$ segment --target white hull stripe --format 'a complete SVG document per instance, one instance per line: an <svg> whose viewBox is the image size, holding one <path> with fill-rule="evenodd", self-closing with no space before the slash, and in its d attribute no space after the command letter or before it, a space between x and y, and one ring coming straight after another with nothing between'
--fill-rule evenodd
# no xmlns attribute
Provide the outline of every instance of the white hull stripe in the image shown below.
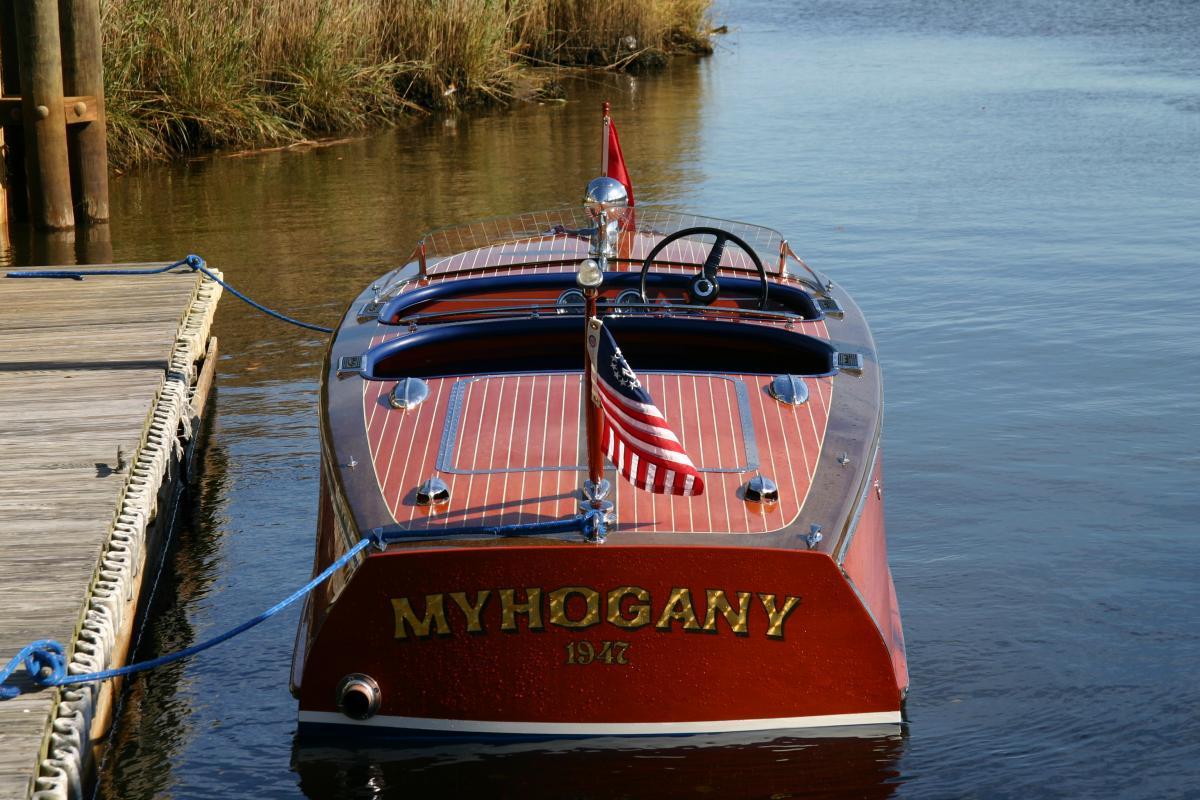
<svg viewBox="0 0 1200 800"><path fill-rule="evenodd" d="M681 734L793 729L866 725L901 724L901 711L855 713L798 717L680 722L613 723L511 722L502 721L456 720L394 716L377 716L363 721L353 720L339 713L300 710L299 717L300 724L329 724L453 733L477 733L523 735L570 735L575 736Z"/></svg>

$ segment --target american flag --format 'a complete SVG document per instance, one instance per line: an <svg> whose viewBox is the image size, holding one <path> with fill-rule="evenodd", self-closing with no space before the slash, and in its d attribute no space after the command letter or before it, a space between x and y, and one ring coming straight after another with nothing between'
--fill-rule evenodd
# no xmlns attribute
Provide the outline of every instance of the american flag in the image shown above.
<svg viewBox="0 0 1200 800"><path fill-rule="evenodd" d="M637 487L652 493L697 496L703 493L704 483L697 469L684 450L662 414L625 360L608 329L596 318L590 318L587 339L592 366L591 382L593 398L598 401L601 420L601 447L623 476Z"/></svg>

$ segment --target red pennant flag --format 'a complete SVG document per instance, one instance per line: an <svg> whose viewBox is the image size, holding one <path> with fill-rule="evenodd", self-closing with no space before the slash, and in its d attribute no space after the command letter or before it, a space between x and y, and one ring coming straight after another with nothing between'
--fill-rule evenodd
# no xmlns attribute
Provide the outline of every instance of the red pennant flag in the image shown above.
<svg viewBox="0 0 1200 800"><path fill-rule="evenodd" d="M627 190L629 206L634 206L634 191L625 164L621 150L616 127L608 113L608 105L606 102L604 119L605 139L602 161L602 170L605 176L615 179L622 183Z"/></svg>

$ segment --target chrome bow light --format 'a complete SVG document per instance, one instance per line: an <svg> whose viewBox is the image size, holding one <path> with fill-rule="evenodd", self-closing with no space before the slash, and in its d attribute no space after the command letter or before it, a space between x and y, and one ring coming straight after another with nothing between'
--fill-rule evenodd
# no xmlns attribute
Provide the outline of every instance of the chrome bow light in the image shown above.
<svg viewBox="0 0 1200 800"><path fill-rule="evenodd" d="M603 270L598 260L590 258L584 260L580 263L576 281L579 286L585 288L597 288L603 284L604 276Z"/></svg>

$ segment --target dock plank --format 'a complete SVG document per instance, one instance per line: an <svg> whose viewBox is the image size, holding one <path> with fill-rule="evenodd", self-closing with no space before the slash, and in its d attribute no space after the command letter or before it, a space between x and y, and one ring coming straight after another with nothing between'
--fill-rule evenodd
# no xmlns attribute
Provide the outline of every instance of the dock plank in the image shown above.
<svg viewBox="0 0 1200 800"><path fill-rule="evenodd" d="M82 617L99 556L103 552L127 475L117 470L118 447L131 458L141 441L148 415L164 379L180 325L194 295L199 277L190 273L140 277L99 277L83 280L0 280L0 661L5 661L33 639L51 638L69 644ZM30 793L58 692L42 688L0 703L0 799L27 798Z"/></svg>

